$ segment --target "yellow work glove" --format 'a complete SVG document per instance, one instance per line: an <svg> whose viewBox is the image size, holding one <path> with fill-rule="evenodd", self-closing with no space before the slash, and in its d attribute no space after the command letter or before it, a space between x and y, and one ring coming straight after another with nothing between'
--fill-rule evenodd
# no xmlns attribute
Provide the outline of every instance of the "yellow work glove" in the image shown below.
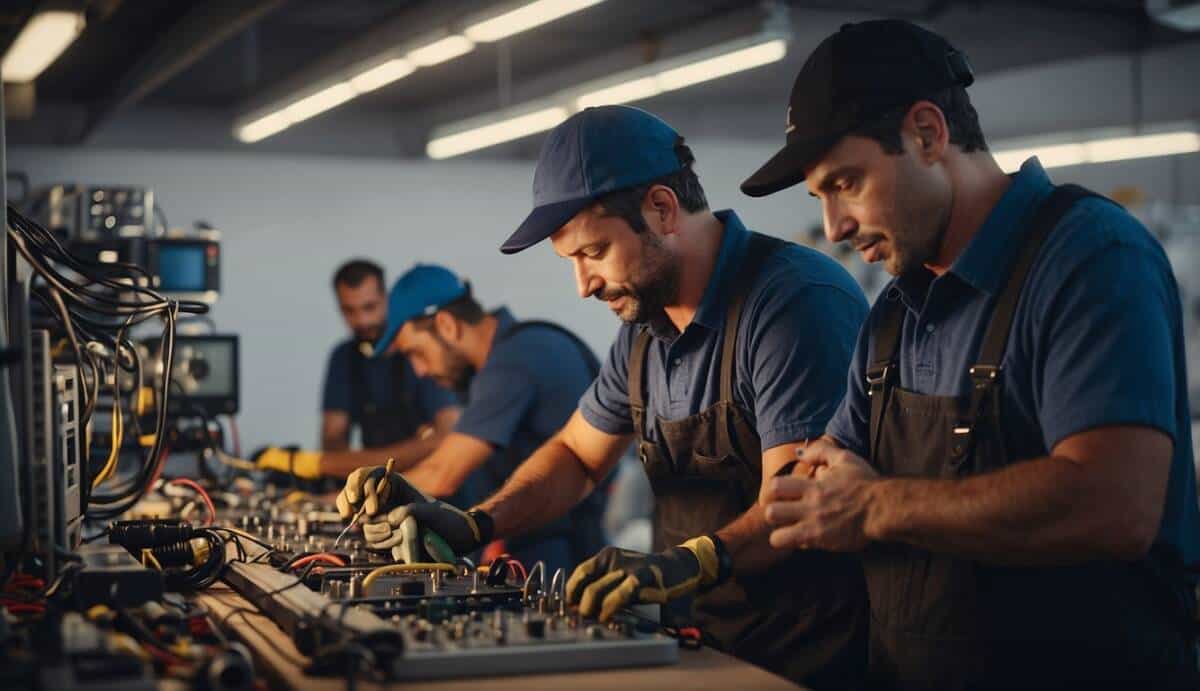
<svg viewBox="0 0 1200 691"><path fill-rule="evenodd" d="M269 470L286 473L302 479L319 479L322 475L320 462L322 454L318 452L301 450L293 450L275 447L268 447L255 455L253 459L259 470Z"/></svg>
<svg viewBox="0 0 1200 691"><path fill-rule="evenodd" d="M639 603L662 603L691 594L702 588L717 584L724 576L713 537L702 536L656 554L646 554L608 546L577 567L567 582L566 595L569 603L578 605L583 616L596 616L605 622L621 609Z"/></svg>

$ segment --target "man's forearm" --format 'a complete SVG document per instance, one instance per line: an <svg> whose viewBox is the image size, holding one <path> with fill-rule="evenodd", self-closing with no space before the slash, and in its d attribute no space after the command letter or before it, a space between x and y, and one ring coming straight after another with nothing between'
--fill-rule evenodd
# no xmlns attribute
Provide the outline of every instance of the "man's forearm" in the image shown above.
<svg viewBox="0 0 1200 691"><path fill-rule="evenodd" d="M402 472L410 468L435 450L440 439L437 435L431 435L425 438L415 437L397 442L386 446L358 451L350 450L324 452L321 457L321 471L323 475L344 478L359 467L374 465L383 465L389 457L396 459L395 471Z"/></svg>
<svg viewBox="0 0 1200 691"><path fill-rule="evenodd" d="M1017 463L997 471L961 479L886 478L873 484L864 530L870 540L903 542L934 551L995 563L1028 566L1076 563L1089 559L1134 558L1139 548L1130 546L1126 538L1130 507L1106 504L1107 489L1099 480L1101 473L1064 457L1050 456Z"/></svg>
<svg viewBox="0 0 1200 691"><path fill-rule="evenodd" d="M495 537L500 538L526 533L564 515L593 489L594 483L583 463L559 437L555 435L523 463L518 468L498 492L477 507L488 513L494 521Z"/></svg>
<svg viewBox="0 0 1200 691"><path fill-rule="evenodd" d="M771 547L767 539L771 529L764 517L764 507L759 503L755 503L751 508L716 533L730 555L734 574L753 573L762 571L786 557L788 552Z"/></svg>
<svg viewBox="0 0 1200 691"><path fill-rule="evenodd" d="M321 448L323 452L331 452L344 451L349 449L349 440L347 436L343 435L331 435L322 437Z"/></svg>

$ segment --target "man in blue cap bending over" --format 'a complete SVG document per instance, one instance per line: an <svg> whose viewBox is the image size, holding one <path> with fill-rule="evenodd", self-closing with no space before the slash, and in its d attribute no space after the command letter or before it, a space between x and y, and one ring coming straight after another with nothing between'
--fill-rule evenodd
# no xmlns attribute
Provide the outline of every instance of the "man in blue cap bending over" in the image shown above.
<svg viewBox="0 0 1200 691"><path fill-rule="evenodd" d="M655 493L655 554L606 548L578 568L567 582L567 597L586 615L608 619L619 609L637 602L666 602L664 616L700 625L709 643L814 688L854 687L865 667L866 595L856 556L808 552L784 556L770 548L762 508L756 503L763 465L778 467L809 439L821 435L844 393L845 376L867 303L859 287L841 266L822 254L747 230L733 211L710 211L684 140L664 121L640 109L616 106L583 110L555 128L544 144L534 178L534 210L501 249L513 254L550 237L554 252L573 264L580 296L604 300L624 323L597 380L587 389L566 426L528 458L497 493L465 514L440 504L414 503L400 510L441 535L460 553L494 537L520 534L563 516L613 468L624 449L634 440Z"/></svg>
<svg viewBox="0 0 1200 691"><path fill-rule="evenodd" d="M389 296L387 325L374 350L377 356L397 350L409 360L416 374L466 396L466 404L453 429L428 457L396 466L383 497L374 490L384 470L377 466L361 467L351 472L336 504L346 519L365 501L368 514L376 519L364 526L364 537L371 548L390 549L400 561L428 561L420 545L403 543L400 527L406 515L402 506L414 500L433 501L432 497L481 497L503 484L523 460L562 428L579 398L599 371L599 361L580 339L560 326L545 321L518 321L506 307L487 313L473 297L470 285L442 266L418 264L397 280ZM605 545L602 522L606 496L599 491L555 520L504 535L506 550L527 565L544 560L547 570L570 569ZM379 455L358 455L361 465L380 463ZM491 540L478 539L463 554L484 546Z"/></svg>

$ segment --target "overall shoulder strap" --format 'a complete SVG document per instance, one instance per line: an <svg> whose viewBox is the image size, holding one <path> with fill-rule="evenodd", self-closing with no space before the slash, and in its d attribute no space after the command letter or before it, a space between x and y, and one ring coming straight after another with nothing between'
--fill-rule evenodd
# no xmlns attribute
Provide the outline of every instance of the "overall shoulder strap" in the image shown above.
<svg viewBox="0 0 1200 691"><path fill-rule="evenodd" d="M1077 185L1068 184L1056 187L1047 199L1035 211L1030 222L1029 232L1003 290L998 298L982 342L976 364L972 369L972 376L976 382L993 380L997 377L1009 336L1015 312L1030 271L1047 238L1067 212L1080 200L1091 197L1104 198L1100 195Z"/></svg>
<svg viewBox="0 0 1200 691"><path fill-rule="evenodd" d="M373 405L373 401L368 401L370 394L370 388L367 381L367 359L359 350L355 342L348 342L347 347L347 356L349 360L349 366L351 401L351 409L365 410L369 403Z"/></svg>
<svg viewBox="0 0 1200 691"><path fill-rule="evenodd" d="M733 385L735 370L738 329L745 302L757 276L768 259L777 251L789 243L781 239L751 232L746 253L738 269L726 313L720 363L720 401L734 402Z"/></svg>
<svg viewBox="0 0 1200 691"><path fill-rule="evenodd" d="M645 409L645 391L644 387L645 375L645 364L652 336L648 328L642 328L636 337L630 355L628 369L628 389L631 408L633 409L635 426L641 426ZM638 433L642 436L642 430L638 428Z"/></svg>
<svg viewBox="0 0 1200 691"><path fill-rule="evenodd" d="M899 300L892 300L885 296L880 301L879 316L871 334L872 344L865 374L867 390L870 406L869 435L869 460L876 458L885 405L897 378L898 353L904 317L907 307Z"/></svg>
<svg viewBox="0 0 1200 691"><path fill-rule="evenodd" d="M534 327L548 328L564 335L574 344L587 365L590 377L593 379L598 376L601 364L599 360L585 342L571 331L560 325L553 322L542 320L530 320L517 323L499 335L496 340L501 341L508 339L523 330Z"/></svg>

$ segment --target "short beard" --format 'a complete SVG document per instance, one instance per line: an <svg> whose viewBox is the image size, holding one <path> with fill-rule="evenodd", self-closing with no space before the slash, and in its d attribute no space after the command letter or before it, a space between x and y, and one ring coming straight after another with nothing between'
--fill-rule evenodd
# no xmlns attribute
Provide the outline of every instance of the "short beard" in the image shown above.
<svg viewBox="0 0 1200 691"><path fill-rule="evenodd" d="M457 393L466 394L476 373L476 369L463 354L440 337L436 330L432 330L431 334L443 349L443 358L445 366L445 372L437 376L438 383L444 386L449 385L449 388Z"/></svg>
<svg viewBox="0 0 1200 691"><path fill-rule="evenodd" d="M678 299L680 264L648 228L642 234L642 261L629 289L621 288L597 294L597 298L607 302L622 297L627 297L626 306L618 313L618 317L627 323L644 324L661 317L666 306L674 303Z"/></svg>
<svg viewBox="0 0 1200 691"><path fill-rule="evenodd" d="M382 335L383 331L383 324L363 329L352 330L356 340L360 341L369 342L373 345Z"/></svg>

